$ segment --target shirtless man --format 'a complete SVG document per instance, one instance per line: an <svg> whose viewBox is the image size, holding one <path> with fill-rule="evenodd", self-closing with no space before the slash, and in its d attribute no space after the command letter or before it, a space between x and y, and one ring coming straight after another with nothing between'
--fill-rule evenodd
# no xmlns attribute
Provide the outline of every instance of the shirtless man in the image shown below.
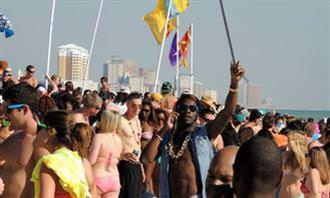
<svg viewBox="0 0 330 198"><path fill-rule="evenodd" d="M219 113L214 120L204 126L198 126L197 122L198 114L198 100L195 96L188 94L181 96L176 105L176 110L170 116L165 126L155 135L147 146L142 156L143 163L152 163L160 153L161 157L161 197L206 197L205 188L206 179L210 163L213 157L213 148L211 140L215 138L222 132L233 113L237 102L238 94L238 86L240 79L244 76L245 70L238 64L237 68L231 67L231 83L224 110Z"/></svg>
<svg viewBox="0 0 330 198"><path fill-rule="evenodd" d="M29 84L33 87L35 88L38 84L38 81L34 75L34 74L36 71L35 67L32 65L28 65L26 68L26 75L21 77L19 80L20 82L24 82Z"/></svg>
<svg viewBox="0 0 330 198"><path fill-rule="evenodd" d="M141 132L142 130L138 116L142 107L142 95L136 92L132 92L127 99L127 113L123 116L121 124L122 129L120 130L119 135L122 141L123 148L122 153L121 160L119 164L119 169L121 184L121 188L120 197L140 198L142 190L142 165L138 162L141 154Z"/></svg>
<svg viewBox="0 0 330 198"><path fill-rule="evenodd" d="M34 112L38 103L37 100L37 94L35 89L26 83L23 83L12 86L3 94L7 108L7 112L6 114L11 124L11 127L15 132L0 145L0 159L5 159L6 163L4 169L3 179L6 186L4 193L2 197L8 198L33 197L33 184L29 181L30 179L33 167L33 160L30 160L33 152L33 143L35 139L37 128L37 122L34 118L33 112Z"/></svg>
<svg viewBox="0 0 330 198"><path fill-rule="evenodd" d="M80 109L79 109L72 114L73 122L78 123L84 123L91 124L93 123L89 123L89 117L92 116L96 116L96 115L100 110L102 106L102 99L96 94L92 94L86 94L83 99L83 107Z"/></svg>
<svg viewBox="0 0 330 198"><path fill-rule="evenodd" d="M207 197L210 198L233 197L232 182L234 172L233 171L233 166L237 152L238 152L239 147L235 146L227 146L215 154L215 155L211 162L209 172L206 183L206 187Z"/></svg>

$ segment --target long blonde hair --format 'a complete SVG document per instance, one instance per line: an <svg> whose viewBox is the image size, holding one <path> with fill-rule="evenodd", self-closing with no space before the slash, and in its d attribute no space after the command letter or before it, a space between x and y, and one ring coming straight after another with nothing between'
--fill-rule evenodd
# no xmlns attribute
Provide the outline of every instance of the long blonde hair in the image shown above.
<svg viewBox="0 0 330 198"><path fill-rule="evenodd" d="M314 168L318 170L322 184L325 185L330 183L330 169L327 157L325 151L320 147L315 147L310 150L309 154L311 158L311 168Z"/></svg>
<svg viewBox="0 0 330 198"><path fill-rule="evenodd" d="M104 110L101 115L100 124L100 133L107 133L120 130L121 126L121 116L118 112L114 111Z"/></svg>
<svg viewBox="0 0 330 198"><path fill-rule="evenodd" d="M303 136L301 131L290 131L288 134L288 145L290 149L290 153L285 163L285 166L293 171L297 169L300 169L304 173L307 169L308 165L306 155L308 152L308 146L306 137Z"/></svg>

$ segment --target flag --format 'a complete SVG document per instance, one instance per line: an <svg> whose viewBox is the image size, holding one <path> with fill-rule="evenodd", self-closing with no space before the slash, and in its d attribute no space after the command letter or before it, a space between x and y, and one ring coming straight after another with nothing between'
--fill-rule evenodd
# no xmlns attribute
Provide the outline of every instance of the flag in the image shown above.
<svg viewBox="0 0 330 198"><path fill-rule="evenodd" d="M184 67L188 67L187 54L188 56L189 46L191 42L191 28L189 28L189 29L183 36L179 43L180 50L181 56L181 60L180 65Z"/></svg>
<svg viewBox="0 0 330 198"><path fill-rule="evenodd" d="M14 35L14 31L13 30L12 25L8 19L9 18L7 18L2 14L0 12L0 32L4 32L6 38L8 38Z"/></svg>
<svg viewBox="0 0 330 198"><path fill-rule="evenodd" d="M142 19L146 22L150 29L158 44L161 44L164 32L166 22L167 12L169 5L169 0L158 0L157 6L156 6L155 10L152 11L146 14ZM189 5L189 0L172 0L172 7L171 12L170 19L167 26L168 30L166 33L166 37L168 37L169 36L171 31L175 30L177 26L176 17L174 17L182 13L186 10Z"/></svg>
<svg viewBox="0 0 330 198"><path fill-rule="evenodd" d="M170 18L172 18L180 14L181 14L188 8L189 4L189 0L172 0L172 5L171 7L170 14ZM169 6L171 0L164 0L165 7L166 13L167 14L169 7Z"/></svg>
<svg viewBox="0 0 330 198"><path fill-rule="evenodd" d="M148 13L143 19L148 25L157 43L157 44L161 44L162 42L164 31L165 28L164 27L166 22L166 18L163 18L161 12L156 10L153 11ZM166 37L168 37L169 36L171 31L176 30L177 26L177 21L176 17L168 21Z"/></svg>
<svg viewBox="0 0 330 198"><path fill-rule="evenodd" d="M170 50L169 57L170 62L172 66L175 66L177 63L177 57L179 54L179 59L181 58L181 54L179 50L177 48L177 33L174 34L176 35L174 35Z"/></svg>

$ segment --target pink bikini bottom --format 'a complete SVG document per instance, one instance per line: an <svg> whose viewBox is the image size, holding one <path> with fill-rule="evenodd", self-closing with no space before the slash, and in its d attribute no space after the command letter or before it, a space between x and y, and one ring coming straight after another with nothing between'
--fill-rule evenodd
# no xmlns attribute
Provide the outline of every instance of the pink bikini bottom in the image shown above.
<svg viewBox="0 0 330 198"><path fill-rule="evenodd" d="M95 177L95 183L98 188L104 193L116 191L120 189L120 181L118 176L111 176L109 177Z"/></svg>

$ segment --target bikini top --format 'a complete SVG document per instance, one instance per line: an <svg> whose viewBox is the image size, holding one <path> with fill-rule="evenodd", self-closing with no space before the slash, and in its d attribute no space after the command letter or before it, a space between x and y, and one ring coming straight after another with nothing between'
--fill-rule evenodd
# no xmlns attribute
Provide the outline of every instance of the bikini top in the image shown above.
<svg viewBox="0 0 330 198"><path fill-rule="evenodd" d="M308 188L306 184L306 176L301 183L301 187L300 188L301 192L304 192L302 193L307 194L311 192ZM322 193L321 191L321 198L329 198L329 194L327 192L323 191Z"/></svg>

